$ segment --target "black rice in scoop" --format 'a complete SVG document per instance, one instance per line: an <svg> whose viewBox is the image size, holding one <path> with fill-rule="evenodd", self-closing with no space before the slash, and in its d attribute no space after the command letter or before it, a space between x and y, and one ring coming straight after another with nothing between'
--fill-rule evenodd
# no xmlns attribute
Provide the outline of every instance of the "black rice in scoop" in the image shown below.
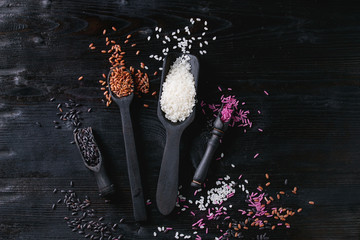
<svg viewBox="0 0 360 240"><path fill-rule="evenodd" d="M100 159L100 153L97 145L94 138L91 127L87 127L89 128L82 128L78 129L76 136L79 148L82 155L87 165L93 167L97 165L99 163Z"/></svg>

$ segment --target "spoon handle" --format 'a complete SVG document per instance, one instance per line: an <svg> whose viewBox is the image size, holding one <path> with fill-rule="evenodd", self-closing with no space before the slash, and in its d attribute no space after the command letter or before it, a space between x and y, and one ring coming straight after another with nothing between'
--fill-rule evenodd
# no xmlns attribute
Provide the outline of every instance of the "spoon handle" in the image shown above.
<svg viewBox="0 0 360 240"><path fill-rule="evenodd" d="M101 165L99 170L98 172L94 172L95 174L96 181L99 189L100 196L102 197L106 197L112 195L115 191L114 186L109 179L106 173L105 169L103 165Z"/></svg>
<svg viewBox="0 0 360 240"><path fill-rule="evenodd" d="M135 221L145 221L147 218L142 186L139 165L137 157L135 142L132 125L129 106L124 104L124 105L120 107L120 111L121 115L122 125L125 147L127 163L128 173L131 192L133 205L133 212Z"/></svg>
<svg viewBox="0 0 360 240"><path fill-rule="evenodd" d="M181 131L177 131L168 129L167 131L166 142L164 151L158 180L156 196L157 206L159 210L163 215L167 215L171 213L175 206L177 197L178 189L179 162L179 147L181 136Z"/></svg>
<svg viewBox="0 0 360 240"><path fill-rule="evenodd" d="M213 134L208 142L206 150L199 165L196 170L191 183L191 186L197 188L201 188L204 181L207 175L208 170L217 148L219 144L220 138L218 135Z"/></svg>

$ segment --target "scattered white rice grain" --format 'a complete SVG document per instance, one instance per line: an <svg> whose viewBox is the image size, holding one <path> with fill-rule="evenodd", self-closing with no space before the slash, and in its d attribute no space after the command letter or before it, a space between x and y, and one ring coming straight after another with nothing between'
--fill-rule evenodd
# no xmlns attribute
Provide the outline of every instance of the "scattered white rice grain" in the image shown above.
<svg viewBox="0 0 360 240"><path fill-rule="evenodd" d="M230 165L232 166L230 167L235 168L235 165L233 164Z"/></svg>
<svg viewBox="0 0 360 240"><path fill-rule="evenodd" d="M153 58L154 56L155 55L150 55L149 58Z"/></svg>
<svg viewBox="0 0 360 240"><path fill-rule="evenodd" d="M207 51L205 50L202 51L204 52L202 53L207 54Z"/></svg>
<svg viewBox="0 0 360 240"><path fill-rule="evenodd" d="M179 34L180 33L180 29L178 29L175 31Z"/></svg>
<svg viewBox="0 0 360 240"><path fill-rule="evenodd" d="M167 42L166 41L162 41L163 44L167 44Z"/></svg>
<svg viewBox="0 0 360 240"><path fill-rule="evenodd" d="M159 27L158 32L161 32L162 30L162 28L160 28Z"/></svg>
<svg viewBox="0 0 360 240"><path fill-rule="evenodd" d="M204 25L206 26L207 25L207 21L204 21Z"/></svg>
<svg viewBox="0 0 360 240"><path fill-rule="evenodd" d="M248 180L246 179L243 181L247 184L248 184Z"/></svg>
<svg viewBox="0 0 360 240"><path fill-rule="evenodd" d="M152 36L148 36L147 39L147 41L150 41L151 37Z"/></svg>
<svg viewBox="0 0 360 240"><path fill-rule="evenodd" d="M205 32L203 32L202 35L203 37L205 34Z"/></svg>
<svg viewBox="0 0 360 240"><path fill-rule="evenodd" d="M201 19L200 18L196 18L196 21L201 21Z"/></svg>
<svg viewBox="0 0 360 240"><path fill-rule="evenodd" d="M161 227L157 227L158 231L161 232Z"/></svg>
<svg viewBox="0 0 360 240"><path fill-rule="evenodd" d="M148 70L148 67L146 66L143 67L147 70Z"/></svg>
<svg viewBox="0 0 360 240"><path fill-rule="evenodd" d="M202 48L203 44L201 43L199 43L199 47Z"/></svg>
<svg viewBox="0 0 360 240"><path fill-rule="evenodd" d="M216 40L216 36L215 35L212 39L212 40Z"/></svg>
<svg viewBox="0 0 360 240"><path fill-rule="evenodd" d="M221 153L220 157L223 158L224 157L224 153Z"/></svg>
<svg viewBox="0 0 360 240"><path fill-rule="evenodd" d="M153 236L156 237L157 235L157 233L155 232L153 232Z"/></svg>
<svg viewBox="0 0 360 240"><path fill-rule="evenodd" d="M208 45L208 41L204 41L204 44L207 45Z"/></svg>
<svg viewBox="0 0 360 240"><path fill-rule="evenodd" d="M206 27L204 27L204 30L207 31L209 29Z"/></svg>
<svg viewBox="0 0 360 240"><path fill-rule="evenodd" d="M156 38L159 39L159 34L156 34Z"/></svg>
<svg viewBox="0 0 360 240"><path fill-rule="evenodd" d="M203 38L201 37L197 37L197 40L201 40Z"/></svg>
<svg viewBox="0 0 360 240"><path fill-rule="evenodd" d="M159 67L159 70L162 71L164 69L161 67Z"/></svg>

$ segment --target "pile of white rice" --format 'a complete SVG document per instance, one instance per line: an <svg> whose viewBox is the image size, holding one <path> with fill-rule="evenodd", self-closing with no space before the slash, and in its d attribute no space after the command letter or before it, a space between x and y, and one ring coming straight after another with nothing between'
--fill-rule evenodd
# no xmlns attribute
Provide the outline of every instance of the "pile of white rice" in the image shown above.
<svg viewBox="0 0 360 240"><path fill-rule="evenodd" d="M184 55L175 60L174 64L170 68L169 72L166 77L162 87L162 93L160 101L161 110L165 113L165 117L169 120L173 122L180 122L185 120L192 112L195 105L195 96L196 94L194 76L190 73L191 67L189 61L191 57Z"/></svg>

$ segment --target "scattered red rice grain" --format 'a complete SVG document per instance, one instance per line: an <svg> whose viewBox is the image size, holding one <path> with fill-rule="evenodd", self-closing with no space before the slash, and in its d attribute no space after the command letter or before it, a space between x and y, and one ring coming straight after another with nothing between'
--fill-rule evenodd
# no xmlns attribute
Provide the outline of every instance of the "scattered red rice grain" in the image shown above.
<svg viewBox="0 0 360 240"><path fill-rule="evenodd" d="M131 45L131 47L135 47L137 45L135 43Z"/></svg>
<svg viewBox="0 0 360 240"><path fill-rule="evenodd" d="M266 180L267 179L269 179L269 174L267 172L265 175Z"/></svg>
<svg viewBox="0 0 360 240"><path fill-rule="evenodd" d="M92 42L89 46L89 48L93 47L94 45Z"/></svg>
<svg viewBox="0 0 360 240"><path fill-rule="evenodd" d="M278 192L282 195L284 195L286 193L283 191Z"/></svg>
<svg viewBox="0 0 360 240"><path fill-rule="evenodd" d="M308 202L310 205L314 205L315 204L314 201L310 201Z"/></svg>
<svg viewBox="0 0 360 240"><path fill-rule="evenodd" d="M153 96L156 95L157 92L155 91L153 92L152 93L151 95Z"/></svg>
<svg viewBox="0 0 360 240"><path fill-rule="evenodd" d="M106 33L106 29L103 30L103 35L107 34Z"/></svg>
<svg viewBox="0 0 360 240"><path fill-rule="evenodd" d="M78 79L80 82L83 78L83 76L80 76Z"/></svg>
<svg viewBox="0 0 360 240"><path fill-rule="evenodd" d="M267 188L270 184L270 182L267 182L265 185Z"/></svg>
<svg viewBox="0 0 360 240"><path fill-rule="evenodd" d="M150 106L147 104L143 104L144 107L147 108Z"/></svg>
<svg viewBox="0 0 360 240"><path fill-rule="evenodd" d="M105 50L101 50L101 53L107 53L107 51Z"/></svg>
<svg viewBox="0 0 360 240"><path fill-rule="evenodd" d="M299 214L302 210L302 208L299 208L297 211Z"/></svg>
<svg viewBox="0 0 360 240"><path fill-rule="evenodd" d="M156 70L153 75L156 76L158 73Z"/></svg>
<svg viewBox="0 0 360 240"><path fill-rule="evenodd" d="M130 35L127 35L126 39L127 37L127 39L131 38L131 34L128 34Z"/></svg>
<svg viewBox="0 0 360 240"><path fill-rule="evenodd" d="M139 55L140 51L138 50L136 53L136 55Z"/></svg>
<svg viewBox="0 0 360 240"><path fill-rule="evenodd" d="M113 31L117 31L117 30L113 25L112 29Z"/></svg>
<svg viewBox="0 0 360 240"><path fill-rule="evenodd" d="M106 76L103 72L102 76L105 80L106 78Z"/></svg>

